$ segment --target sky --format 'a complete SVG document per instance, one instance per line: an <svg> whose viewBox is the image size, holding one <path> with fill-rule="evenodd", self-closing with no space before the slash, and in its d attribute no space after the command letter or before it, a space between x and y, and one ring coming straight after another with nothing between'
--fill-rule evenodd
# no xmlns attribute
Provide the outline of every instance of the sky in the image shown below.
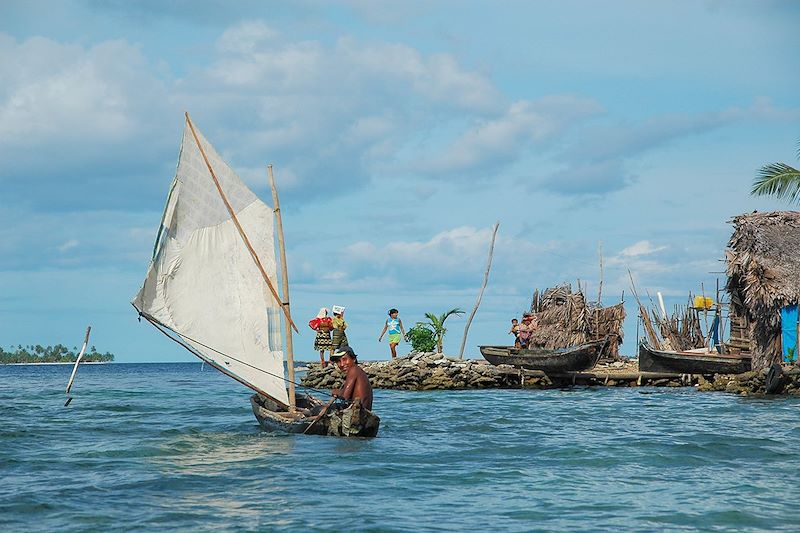
<svg viewBox="0 0 800 533"><path fill-rule="evenodd" d="M193 358L138 318L130 302L144 279L169 186L174 174L186 111L213 146L261 198L271 204L266 164L273 164L283 209L293 318L302 327L294 342L296 359L314 360L313 332L305 326L321 306L345 305L350 343L364 359L388 358L388 345L377 340L389 307L397 307L406 326L453 308L472 309L482 283L493 224L500 222L489 283L469 332L465 356L479 357L478 344L508 344L509 321L529 308L532 290L581 281L590 300L597 300L603 258L602 304L614 305L624 296L628 313L622 354L635 354L637 327L628 270L640 294L661 292L669 308L724 281L724 251L731 232L730 217L744 212L792 209L790 204L748 194L758 168L773 161L796 165L800 125L800 3L788 1L404 1L244 1L3 0L0 13L0 347L35 344L80 345L87 325L93 326L91 344L122 362L189 361ZM449 318L444 352L457 355L467 319Z"/></svg>

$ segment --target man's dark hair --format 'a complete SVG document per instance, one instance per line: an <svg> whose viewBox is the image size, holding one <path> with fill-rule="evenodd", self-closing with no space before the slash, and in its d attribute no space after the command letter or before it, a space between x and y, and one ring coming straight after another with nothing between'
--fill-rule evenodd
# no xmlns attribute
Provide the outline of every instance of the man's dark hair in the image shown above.
<svg viewBox="0 0 800 533"><path fill-rule="evenodd" d="M397 309L393 308L388 311L388 315L390 315L394 313L399 313L399 311Z"/></svg>

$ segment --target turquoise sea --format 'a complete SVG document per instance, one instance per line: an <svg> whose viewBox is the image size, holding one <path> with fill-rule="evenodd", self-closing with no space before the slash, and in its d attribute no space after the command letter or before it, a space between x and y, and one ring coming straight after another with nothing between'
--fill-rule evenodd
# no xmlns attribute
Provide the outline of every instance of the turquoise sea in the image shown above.
<svg viewBox="0 0 800 533"><path fill-rule="evenodd" d="M684 389L642 389L500 390L440 392L375 391L375 411L383 418L379 438L365 440L269 434L261 430L251 412L246 389L200 363L124 364L81 366L69 407L63 407L70 366L0 366L0 531L202 531L343 530L404 531L488 530L509 531L695 530L800 531L800 398L756 399Z"/></svg>

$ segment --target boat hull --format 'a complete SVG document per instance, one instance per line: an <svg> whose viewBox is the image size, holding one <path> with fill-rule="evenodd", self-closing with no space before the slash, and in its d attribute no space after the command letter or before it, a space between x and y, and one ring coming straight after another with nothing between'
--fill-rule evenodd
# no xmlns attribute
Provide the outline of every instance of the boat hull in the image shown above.
<svg viewBox="0 0 800 533"><path fill-rule="evenodd" d="M493 365L505 364L530 370L539 370L548 373L553 373L589 370L594 367L602 354L608 342L607 338L581 345L562 349L524 349L511 346L479 346L480 350L484 358Z"/></svg>
<svg viewBox="0 0 800 533"><path fill-rule="evenodd" d="M324 404L316 398L309 396L297 397L296 405L298 409L294 414L282 409L267 398L255 394L251 396L251 405L255 416L261 426L268 431L286 433L321 435L347 437L376 437L380 424L380 418L362 406L360 401L356 400L349 405L338 408L334 407L328 410L322 417L317 417L324 409Z"/></svg>
<svg viewBox="0 0 800 533"><path fill-rule="evenodd" d="M643 372L654 372L688 374L740 374L751 370L751 358L746 356L680 352L660 350L653 349L645 343L639 345L639 370Z"/></svg>

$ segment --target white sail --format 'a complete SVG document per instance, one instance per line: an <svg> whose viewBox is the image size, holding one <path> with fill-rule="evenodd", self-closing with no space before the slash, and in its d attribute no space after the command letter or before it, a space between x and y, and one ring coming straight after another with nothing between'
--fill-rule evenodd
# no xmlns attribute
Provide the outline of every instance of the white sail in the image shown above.
<svg viewBox="0 0 800 533"><path fill-rule="evenodd" d="M146 278L142 287L132 303L142 316L172 331L196 355L247 386L285 404L289 403L285 384L280 319L282 311L266 284L218 190L187 123L184 133L176 175L172 183ZM242 228L274 286L276 278L272 209L256 197L195 128L202 147Z"/></svg>

